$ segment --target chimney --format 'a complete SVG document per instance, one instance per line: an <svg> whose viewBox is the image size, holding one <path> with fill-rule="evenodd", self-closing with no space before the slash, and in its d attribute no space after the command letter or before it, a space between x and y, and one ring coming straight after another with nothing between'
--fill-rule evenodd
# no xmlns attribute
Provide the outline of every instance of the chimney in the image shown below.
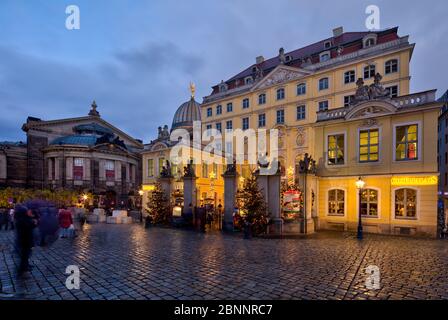
<svg viewBox="0 0 448 320"><path fill-rule="evenodd" d="M343 34L344 30L343 32L343 28L341 25L340 27L334 28L333 31L333 37L337 37Z"/></svg>
<svg viewBox="0 0 448 320"><path fill-rule="evenodd" d="M256 59L256 64L260 64L264 62L264 57L262 56L257 56Z"/></svg>

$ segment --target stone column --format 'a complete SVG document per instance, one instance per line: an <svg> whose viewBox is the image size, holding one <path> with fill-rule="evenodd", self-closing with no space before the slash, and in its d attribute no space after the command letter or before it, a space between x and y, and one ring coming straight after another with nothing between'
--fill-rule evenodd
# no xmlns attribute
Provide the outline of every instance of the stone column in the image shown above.
<svg viewBox="0 0 448 320"><path fill-rule="evenodd" d="M73 158L71 157L67 157L66 160L66 179L68 180L72 180L73 178Z"/></svg>
<svg viewBox="0 0 448 320"><path fill-rule="evenodd" d="M269 233L274 234L282 234L283 230L283 221L281 217L280 199L280 195L281 179L280 172L270 175L257 175L257 181L261 192L262 192L266 202L267 202L267 209L273 222L269 229Z"/></svg>
<svg viewBox="0 0 448 320"><path fill-rule="evenodd" d="M313 174L301 174L299 180L299 187L304 193L304 201L306 212L306 228L307 234L314 233L315 227L315 220L317 217L316 205L317 199L317 177ZM304 233L303 223L301 227L301 232ZM313 192L314 194L314 201L313 198ZM306 181L304 180L306 176Z"/></svg>
<svg viewBox="0 0 448 320"><path fill-rule="evenodd" d="M238 174L236 172L230 173L227 172L221 175L224 179L224 212L223 225L222 227L224 231L233 231L233 214L235 206L235 198L238 186L238 182L237 178Z"/></svg>
<svg viewBox="0 0 448 320"><path fill-rule="evenodd" d="M183 179L184 189L184 213L188 212L190 202L192 205L192 210L197 205L196 200L195 190L196 188L196 181L197 177L185 177L184 175Z"/></svg>
<svg viewBox="0 0 448 320"><path fill-rule="evenodd" d="M83 180L86 180L90 182L91 178L91 163L89 158L84 158L83 176Z"/></svg>
<svg viewBox="0 0 448 320"><path fill-rule="evenodd" d="M162 177L158 179L161 185L161 187L164 192L166 197L167 197L169 204L171 204L172 183L173 178L169 177Z"/></svg>

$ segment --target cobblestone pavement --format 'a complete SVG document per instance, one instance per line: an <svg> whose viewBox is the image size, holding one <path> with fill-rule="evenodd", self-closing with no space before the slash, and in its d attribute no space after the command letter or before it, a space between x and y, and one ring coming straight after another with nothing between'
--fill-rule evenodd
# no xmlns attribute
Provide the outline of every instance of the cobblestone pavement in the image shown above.
<svg viewBox="0 0 448 320"><path fill-rule="evenodd" d="M14 294L14 299L448 299L448 242L443 240L418 239L375 235L366 236L364 240L358 241L353 234L337 233L320 233L304 239L259 239L243 240L241 236L223 235L219 233L201 234L190 231L156 228L145 230L141 225L113 225L98 224L86 226L76 239L60 239L50 248L35 248L31 261L34 267L28 280L16 280L15 269L18 262L13 252L13 232L0 231L0 271L1 291ZM65 270L68 265L78 265L81 270L80 290L68 290L65 286L66 277ZM368 265L378 265L381 273L381 287L377 290L368 290L365 285L367 275L365 270Z"/></svg>

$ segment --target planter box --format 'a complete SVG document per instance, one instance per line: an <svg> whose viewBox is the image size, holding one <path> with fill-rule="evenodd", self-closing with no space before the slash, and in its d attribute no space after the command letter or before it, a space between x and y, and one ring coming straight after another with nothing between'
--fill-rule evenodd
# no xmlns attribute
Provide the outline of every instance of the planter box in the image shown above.
<svg viewBox="0 0 448 320"><path fill-rule="evenodd" d="M120 219L116 217L107 217L106 222L109 224L117 224L121 223Z"/></svg>
<svg viewBox="0 0 448 320"><path fill-rule="evenodd" d="M93 214L87 216L87 222L92 223L98 223L99 219L100 218L96 215L91 215Z"/></svg>
<svg viewBox="0 0 448 320"><path fill-rule="evenodd" d="M131 224L132 222L132 217L121 217L121 223L126 224Z"/></svg>
<svg viewBox="0 0 448 320"><path fill-rule="evenodd" d="M125 210L114 210L112 216L115 217L126 217L128 216L128 212Z"/></svg>

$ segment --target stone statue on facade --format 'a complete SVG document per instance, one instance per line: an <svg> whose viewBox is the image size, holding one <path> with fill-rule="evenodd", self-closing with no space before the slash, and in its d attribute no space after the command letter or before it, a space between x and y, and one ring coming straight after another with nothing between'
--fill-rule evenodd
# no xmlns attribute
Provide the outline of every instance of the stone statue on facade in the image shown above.
<svg viewBox="0 0 448 320"><path fill-rule="evenodd" d="M228 163L226 166L226 170L224 174L227 175L233 174L233 175L237 173L236 166L236 161L234 158L232 163Z"/></svg>
<svg viewBox="0 0 448 320"><path fill-rule="evenodd" d="M163 178L171 178L173 177L171 167L169 160L166 160L166 165L162 167L162 169L160 175Z"/></svg>
<svg viewBox="0 0 448 320"><path fill-rule="evenodd" d="M357 83L356 81L357 89L355 94L354 103L358 103L363 101L367 101L370 100L369 89L370 88L366 85L364 85L364 82L362 78L358 78Z"/></svg>
<svg viewBox="0 0 448 320"><path fill-rule="evenodd" d="M369 89L369 93L370 99L376 99L388 97L389 93L388 92L381 84L382 76L378 73L377 72L374 78L374 83L370 85Z"/></svg>
<svg viewBox="0 0 448 320"><path fill-rule="evenodd" d="M195 177L195 174L193 164L193 160L189 160L191 161L184 167L184 177Z"/></svg>
<svg viewBox="0 0 448 320"><path fill-rule="evenodd" d="M284 48L280 48L279 51L279 58L280 64L285 64L286 62L286 58L284 50Z"/></svg>

